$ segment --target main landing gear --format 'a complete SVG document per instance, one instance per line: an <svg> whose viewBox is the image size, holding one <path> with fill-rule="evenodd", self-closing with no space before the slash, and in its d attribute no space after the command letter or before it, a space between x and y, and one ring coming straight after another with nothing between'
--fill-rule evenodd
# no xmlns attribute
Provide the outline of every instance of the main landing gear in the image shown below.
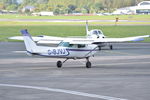
<svg viewBox="0 0 150 100"><path fill-rule="evenodd" d="M86 68L91 68L91 62L89 61L89 57L87 57L86 60L87 60L86 64Z"/></svg>
<svg viewBox="0 0 150 100"><path fill-rule="evenodd" d="M109 45L111 51L112 49L113 51L113 46L111 45Z"/></svg>
<svg viewBox="0 0 150 100"><path fill-rule="evenodd" d="M91 68L92 65L90 61L89 62L89 57L87 57L86 60L86 68ZM62 62L63 61L57 61L57 67L60 68L62 67L63 63L64 63L69 59L66 59L66 60Z"/></svg>

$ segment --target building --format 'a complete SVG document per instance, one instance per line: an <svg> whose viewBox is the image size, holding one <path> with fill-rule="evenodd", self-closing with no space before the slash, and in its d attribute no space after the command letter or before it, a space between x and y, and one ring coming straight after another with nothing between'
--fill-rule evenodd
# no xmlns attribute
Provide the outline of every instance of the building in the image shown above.
<svg viewBox="0 0 150 100"><path fill-rule="evenodd" d="M31 12L34 11L35 7L33 6L25 6L22 10L22 12L25 12L27 10Z"/></svg>
<svg viewBox="0 0 150 100"><path fill-rule="evenodd" d="M137 6L133 6L122 8L120 8L113 12L112 14L116 15L129 14L150 14L150 1L142 1L144 2L140 2Z"/></svg>
<svg viewBox="0 0 150 100"><path fill-rule="evenodd" d="M144 1L140 3L139 3L137 7L136 5L135 13L138 14L150 14L150 1Z"/></svg>
<svg viewBox="0 0 150 100"><path fill-rule="evenodd" d="M31 14L34 16L54 16L53 12L41 11L43 12L33 13Z"/></svg>
<svg viewBox="0 0 150 100"><path fill-rule="evenodd" d="M40 16L54 16L53 12L52 12L42 11L44 12L40 12Z"/></svg>

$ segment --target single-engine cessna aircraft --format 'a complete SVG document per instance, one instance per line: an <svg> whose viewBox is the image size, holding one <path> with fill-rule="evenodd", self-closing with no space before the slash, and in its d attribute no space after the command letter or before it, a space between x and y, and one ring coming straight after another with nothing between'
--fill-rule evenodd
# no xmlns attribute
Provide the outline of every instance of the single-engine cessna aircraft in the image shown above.
<svg viewBox="0 0 150 100"><path fill-rule="evenodd" d="M80 40L80 39L82 40L86 39L87 41L88 39L91 40L89 39L95 40L99 40L102 42L98 44L99 49L101 49L101 47L108 46L111 48L109 49L113 49L113 47L111 43L112 42L119 42L134 41L132 42L139 41L143 41L143 38L148 37L149 37L149 35L139 36L134 37L118 38L107 38L103 33L101 30L95 29L89 31L88 27L88 23L86 20L86 36L84 37L61 37L47 36L43 35L32 37L33 41L34 41L38 44L57 44L57 45L62 41L67 40L65 39L70 40L75 40L73 39L77 40L75 39ZM13 36L15 37L11 37L8 39L23 40L23 37L21 36Z"/></svg>
<svg viewBox="0 0 150 100"><path fill-rule="evenodd" d="M89 39L87 38L83 39L77 38L73 38L72 40L68 39L64 40L63 41L59 43L58 47L41 46L37 46L37 45L33 40L31 36L26 29L25 30L21 30L21 32L23 36L24 40L23 38L26 47L27 53L31 55L36 55L50 57L61 58L65 58L66 60L62 62L60 61L57 62L57 67L60 68L61 68L63 63L64 63L69 59L75 59L73 60L79 59L83 59L85 58L87 62L86 61L86 66L87 68L91 68L91 61L90 63L89 58L95 54L98 50L99 44L103 43L112 42L117 42L134 41L143 40L144 37L149 37L149 35L145 36L132 37L128 38L110 39L92 39L94 38Z"/></svg>

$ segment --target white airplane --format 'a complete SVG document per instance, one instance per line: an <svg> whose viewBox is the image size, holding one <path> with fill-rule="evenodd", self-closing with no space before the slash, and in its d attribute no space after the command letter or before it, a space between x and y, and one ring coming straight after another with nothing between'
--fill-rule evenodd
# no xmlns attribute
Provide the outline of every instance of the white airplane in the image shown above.
<svg viewBox="0 0 150 100"><path fill-rule="evenodd" d="M95 40L99 40L102 42L98 44L99 50L102 48L100 47L109 46L112 51L113 47L111 43L114 42L125 42L130 41L134 42L138 41L142 41L145 39L143 38L149 37L149 35L137 36L133 37L117 38L107 38L103 33L101 30L95 29L89 31L88 27L88 23L86 20L86 36L84 37L61 37L47 36L43 35L32 37L33 38L33 42L34 41L38 44L58 44L62 41L67 40L65 39L70 40L75 40L73 39L77 40L75 39L80 40L84 40L84 39L88 40L86 39L92 40L90 39ZM19 40L23 40L23 37L21 36L15 36L13 37L8 38L10 39Z"/></svg>
<svg viewBox="0 0 150 100"><path fill-rule="evenodd" d="M58 47L41 46L37 46L35 42L33 40L31 36L28 32L27 30L21 30L21 32L23 36L26 49L27 50L27 54L32 55L36 55L49 57L60 58L65 58L66 60L62 62L60 61L57 62L57 67L60 68L61 68L63 63L64 63L69 59L81 59L86 58L87 62L86 61L86 66L87 68L91 68L91 62L89 61L89 57L94 55L96 53L97 49L97 45L93 44L86 43L84 42L81 44L79 44L80 42L79 40L79 43L78 42L74 42L71 40L66 40L61 42L58 46Z"/></svg>
<svg viewBox="0 0 150 100"><path fill-rule="evenodd" d="M67 39L71 39L78 38L78 39L87 38L89 39L94 38L92 39L99 37L99 38L103 38L106 36L104 36L102 31L100 30L94 29L89 31L88 27L88 23L86 20L86 36L80 37L82 36L70 37L59 37L51 36L41 35L32 37L34 41L38 44L58 44L62 41ZM16 40L23 40L23 37L21 36L15 36L13 37L9 37L9 39Z"/></svg>
<svg viewBox="0 0 150 100"><path fill-rule="evenodd" d="M21 32L23 36L24 40L23 38L26 47L27 53L31 55L36 55L50 57L61 58L65 58L66 60L62 62L60 61L57 62L57 67L60 68L61 68L63 63L64 63L69 59L75 59L73 60L79 59L83 59L85 58L87 62L86 61L86 66L87 68L91 68L91 61L90 63L89 58L95 54L98 50L99 44L103 43L112 42L117 42L134 41L143 40L144 37L150 37L149 35L145 36L132 37L128 38L110 39L91 39L85 38L86 39L75 38L71 39L73 40L67 39L62 41L58 46L58 47L41 46L37 46L37 45L33 40L31 36L26 29L25 30L21 30Z"/></svg>

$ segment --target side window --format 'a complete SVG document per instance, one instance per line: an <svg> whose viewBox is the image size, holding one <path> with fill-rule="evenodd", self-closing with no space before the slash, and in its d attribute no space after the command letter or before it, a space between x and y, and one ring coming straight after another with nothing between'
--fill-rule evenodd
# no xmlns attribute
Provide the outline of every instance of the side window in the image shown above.
<svg viewBox="0 0 150 100"><path fill-rule="evenodd" d="M69 42L62 42L58 45L64 47L69 47L70 46Z"/></svg>
<svg viewBox="0 0 150 100"><path fill-rule="evenodd" d="M78 48L84 48L85 46L85 44L78 44Z"/></svg>
<svg viewBox="0 0 150 100"><path fill-rule="evenodd" d="M100 31L97 32L100 34L102 34L102 32Z"/></svg>
<svg viewBox="0 0 150 100"><path fill-rule="evenodd" d="M69 44L69 47L73 47L74 45L73 44Z"/></svg>
<svg viewBox="0 0 150 100"><path fill-rule="evenodd" d="M69 47L69 43L68 42L64 42L63 46L65 47Z"/></svg>

